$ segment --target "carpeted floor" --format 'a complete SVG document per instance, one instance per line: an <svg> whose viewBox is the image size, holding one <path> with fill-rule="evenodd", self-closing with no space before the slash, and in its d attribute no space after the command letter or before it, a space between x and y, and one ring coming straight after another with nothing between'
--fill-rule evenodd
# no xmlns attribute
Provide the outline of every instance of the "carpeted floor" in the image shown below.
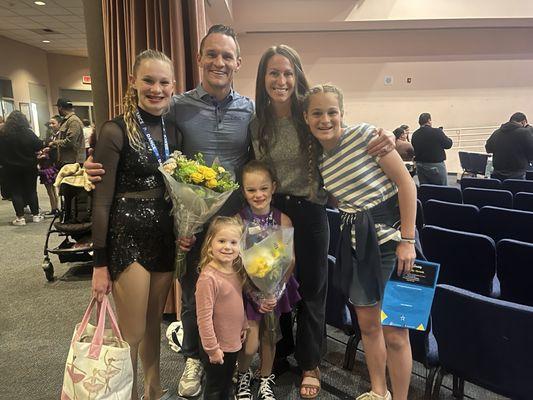
<svg viewBox="0 0 533 400"><path fill-rule="evenodd" d="M14 218L11 202L0 201L0 398L8 400L47 400L58 399L62 382L65 359L74 326L80 319L90 299L90 269L80 266L59 263L56 256L52 256L57 279L48 284L41 269L44 241L50 220L39 223L28 222L27 226L17 227L9 224ZM341 368L344 346L331 338L328 342L328 352L322 365L323 387L319 399L352 399L369 388L368 378L362 354L358 353L354 371L346 371ZM162 377L164 386L175 392L184 361L180 355L171 351L162 334ZM294 371L278 378L276 391L278 399L298 399L298 376ZM409 399L423 399L425 368L415 363ZM467 397L479 399L504 399L471 385L466 385ZM41 208L48 211L49 205L43 188L39 186ZM446 380L447 388L443 388L440 399L451 399L450 380ZM330 335L345 342L346 338L341 332L329 331ZM52 244L57 245L60 241L54 240Z"/></svg>

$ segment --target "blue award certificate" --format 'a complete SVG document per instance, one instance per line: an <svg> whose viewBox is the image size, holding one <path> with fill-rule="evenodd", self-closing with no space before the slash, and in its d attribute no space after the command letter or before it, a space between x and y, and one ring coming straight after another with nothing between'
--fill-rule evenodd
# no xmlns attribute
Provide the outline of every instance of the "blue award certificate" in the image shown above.
<svg viewBox="0 0 533 400"><path fill-rule="evenodd" d="M420 330L426 330L433 299L440 266L439 264L419 260L415 260L415 264L411 272L402 276L398 276L395 269L385 288L384 298L382 303L381 320L383 326L394 326Z"/></svg>

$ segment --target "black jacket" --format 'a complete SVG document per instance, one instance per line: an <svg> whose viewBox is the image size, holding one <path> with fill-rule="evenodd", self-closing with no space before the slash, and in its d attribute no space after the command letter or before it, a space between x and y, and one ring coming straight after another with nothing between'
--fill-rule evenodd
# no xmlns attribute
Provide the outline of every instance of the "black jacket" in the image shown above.
<svg viewBox="0 0 533 400"><path fill-rule="evenodd" d="M533 133L531 129L523 127L517 123L511 122L505 123L490 136L486 143L485 148L488 153L493 153L493 166L495 171L506 173L521 173L525 172L529 165L529 161L533 160Z"/></svg>
<svg viewBox="0 0 533 400"><path fill-rule="evenodd" d="M415 161L426 163L438 163L446 160L446 155L444 150L452 147L453 141L448 137L445 134L441 129L439 129L424 125L415 131L412 136L411 142L413 146L415 154Z"/></svg>
<svg viewBox="0 0 533 400"><path fill-rule="evenodd" d="M36 152L43 147L43 143L34 133L31 129L28 129L21 131L12 132L4 130L0 135L0 164L6 167L21 167L36 168L37 164Z"/></svg>

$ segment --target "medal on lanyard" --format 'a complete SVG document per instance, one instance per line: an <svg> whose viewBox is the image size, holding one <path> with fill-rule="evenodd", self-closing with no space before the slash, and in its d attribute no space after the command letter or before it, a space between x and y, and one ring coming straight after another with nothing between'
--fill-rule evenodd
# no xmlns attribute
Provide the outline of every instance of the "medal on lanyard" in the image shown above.
<svg viewBox="0 0 533 400"><path fill-rule="evenodd" d="M145 123L142 118L138 110L136 110L136 116L139 123L141 129L148 141L153 153L161 166L163 162L162 161L158 150ZM168 142L164 121L164 120L161 116L162 133L164 145L165 157L165 162L170 156Z"/></svg>

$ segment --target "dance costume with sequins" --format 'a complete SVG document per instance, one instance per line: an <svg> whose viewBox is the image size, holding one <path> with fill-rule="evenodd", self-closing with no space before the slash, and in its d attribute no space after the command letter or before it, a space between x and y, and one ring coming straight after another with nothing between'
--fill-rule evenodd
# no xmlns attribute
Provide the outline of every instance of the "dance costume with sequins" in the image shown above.
<svg viewBox="0 0 533 400"><path fill-rule="evenodd" d="M298 289L299 285L293 275L291 276L286 284L285 290L277 302L275 313L278 318L281 313L287 313L291 312L293 308L301 299ZM253 213L248 205L238 213L245 224L254 223L264 228L271 226L281 226L281 212L277 209L272 207L269 213L265 215L258 215ZM258 311L258 305L253 301L249 295L243 296L244 300L247 319L250 320L260 321L264 315Z"/></svg>
<svg viewBox="0 0 533 400"><path fill-rule="evenodd" d="M162 175L158 170L159 163L145 136L141 135L142 139L141 150L136 150L130 145L126 132L126 126L121 116L103 125L95 150L95 161L102 163L106 172L101 183L96 184L93 200L93 226L94 266L108 266L112 281L133 262L139 262L147 271L158 272L169 272L173 270L175 250L175 242L172 219L170 215L171 205L164 197L165 187ZM162 121L160 116L153 116L139 108L139 112L149 131L160 154L164 154ZM166 128L170 152L176 149L176 137L173 128Z"/></svg>

